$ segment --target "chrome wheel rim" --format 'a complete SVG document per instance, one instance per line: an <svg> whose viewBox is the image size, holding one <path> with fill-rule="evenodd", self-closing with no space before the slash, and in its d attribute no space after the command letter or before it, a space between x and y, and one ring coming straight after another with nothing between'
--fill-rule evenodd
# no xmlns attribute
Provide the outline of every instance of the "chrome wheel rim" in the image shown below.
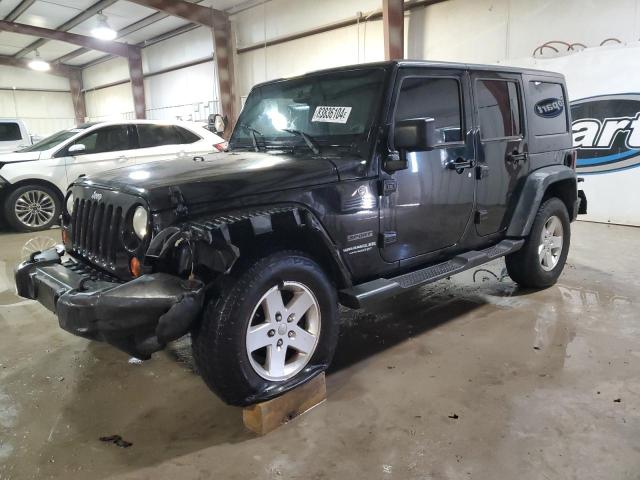
<svg viewBox="0 0 640 480"><path fill-rule="evenodd" d="M246 351L253 370L262 378L272 381L282 381L292 378L304 368L312 357L317 347L321 327L320 308L317 300L309 288L298 282L288 281L279 286L274 286L263 295L252 312L246 334Z"/></svg>
<svg viewBox="0 0 640 480"><path fill-rule="evenodd" d="M24 243L21 254L23 260L29 259L31 255L35 252L42 252L51 248L55 247L59 242L53 238L46 236L37 236L31 238Z"/></svg>
<svg viewBox="0 0 640 480"><path fill-rule="evenodd" d="M550 271L554 269L558 263L562 252L563 242L563 228L562 223L557 216L551 216L545 223L542 230L538 252L540 264L543 270Z"/></svg>
<svg viewBox="0 0 640 480"><path fill-rule="evenodd" d="M17 218L22 224L28 227L41 227L48 224L53 219L55 212L55 203L53 198L47 192L40 190L28 190L18 197L15 203L14 211Z"/></svg>

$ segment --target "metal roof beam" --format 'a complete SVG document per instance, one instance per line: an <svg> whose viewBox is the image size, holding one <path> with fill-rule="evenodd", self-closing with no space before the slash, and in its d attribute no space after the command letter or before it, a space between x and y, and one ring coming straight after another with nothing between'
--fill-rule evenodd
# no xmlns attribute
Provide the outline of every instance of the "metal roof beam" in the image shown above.
<svg viewBox="0 0 640 480"><path fill-rule="evenodd" d="M216 23L220 26L227 17L226 13L222 11L182 0L128 0L134 3L154 9L210 28L214 28Z"/></svg>
<svg viewBox="0 0 640 480"><path fill-rule="evenodd" d="M18 59L14 57L8 56L0 56L0 65L20 68L24 68L33 71L28 65L30 60L26 59ZM58 76L69 77L74 74L75 71L80 71L79 69L64 65L51 65L51 70L42 73L46 73Z"/></svg>
<svg viewBox="0 0 640 480"><path fill-rule="evenodd" d="M99 0L81 13L59 26L55 29L61 31L66 31L71 29L87 20L106 8L117 2L119 0ZM14 55L15 57L20 58L37 49L47 43L48 39L44 38L41 38L21 50Z"/></svg>
<svg viewBox="0 0 640 480"><path fill-rule="evenodd" d="M94 50L124 57L129 57L130 46L126 44L112 41L103 41L92 37L81 35L59 30L54 30L36 26L0 20L0 31L4 31L40 37L69 43ZM15 58L22 58L16 53Z"/></svg>
<svg viewBox="0 0 640 480"><path fill-rule="evenodd" d="M190 23L177 28L151 38L135 45L141 48L149 46L187 32L199 27L201 26ZM106 55L77 66L84 69L109 60L115 57L111 55Z"/></svg>
<svg viewBox="0 0 640 480"><path fill-rule="evenodd" d="M36 0L23 0L7 15L5 16L4 20L9 21L15 21L19 17L30 7L34 4Z"/></svg>
<svg viewBox="0 0 640 480"><path fill-rule="evenodd" d="M125 27L117 32L116 38L124 37L150 25L169 16L163 12L155 12L155 13ZM64 63L70 60L90 51L90 49L84 48L80 48L64 55L54 60L53 63Z"/></svg>

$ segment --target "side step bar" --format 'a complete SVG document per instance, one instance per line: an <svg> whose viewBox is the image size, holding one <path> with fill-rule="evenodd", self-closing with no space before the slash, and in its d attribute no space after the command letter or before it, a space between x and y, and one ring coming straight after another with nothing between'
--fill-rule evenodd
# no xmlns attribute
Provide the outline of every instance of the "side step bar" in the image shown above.
<svg viewBox="0 0 640 480"><path fill-rule="evenodd" d="M519 250L524 245L524 239L504 240L493 246L479 251L471 251L455 256L451 260L391 278L380 278L339 291L340 303L350 308L365 308L367 304L373 301L396 295L414 287L431 283L475 267Z"/></svg>

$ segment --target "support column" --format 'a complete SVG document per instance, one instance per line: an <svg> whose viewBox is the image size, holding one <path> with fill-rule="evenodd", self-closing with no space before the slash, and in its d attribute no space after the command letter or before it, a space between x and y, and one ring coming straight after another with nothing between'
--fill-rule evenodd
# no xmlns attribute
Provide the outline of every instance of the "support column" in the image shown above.
<svg viewBox="0 0 640 480"><path fill-rule="evenodd" d="M68 77L74 110L76 124L81 124L86 122L86 113L85 94L83 90L83 86L82 71L78 69L76 70L71 70Z"/></svg>
<svg viewBox="0 0 640 480"><path fill-rule="evenodd" d="M136 119L146 119L146 112L145 93L143 71L142 65L141 50L139 47L130 47L128 57L129 72Z"/></svg>
<svg viewBox="0 0 640 480"><path fill-rule="evenodd" d="M215 59L219 85L220 105L223 114L227 119L227 126L224 133L224 137L228 139L237 120L237 115L233 61L233 56L231 23L227 15L223 16L215 16L213 20L214 55Z"/></svg>
<svg viewBox="0 0 640 480"><path fill-rule="evenodd" d="M385 60L395 60L404 58L404 0L383 0L383 20L384 36Z"/></svg>

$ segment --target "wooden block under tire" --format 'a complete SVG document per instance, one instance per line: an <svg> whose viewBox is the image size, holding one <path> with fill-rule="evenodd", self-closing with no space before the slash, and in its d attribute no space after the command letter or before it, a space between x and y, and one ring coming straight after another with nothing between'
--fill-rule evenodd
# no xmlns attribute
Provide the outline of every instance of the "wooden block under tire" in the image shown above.
<svg viewBox="0 0 640 480"><path fill-rule="evenodd" d="M311 380L295 389L288 392L279 397L243 408L243 422L248 429L260 435L264 435L302 414L326 400L326 390L325 373L323 372Z"/></svg>

